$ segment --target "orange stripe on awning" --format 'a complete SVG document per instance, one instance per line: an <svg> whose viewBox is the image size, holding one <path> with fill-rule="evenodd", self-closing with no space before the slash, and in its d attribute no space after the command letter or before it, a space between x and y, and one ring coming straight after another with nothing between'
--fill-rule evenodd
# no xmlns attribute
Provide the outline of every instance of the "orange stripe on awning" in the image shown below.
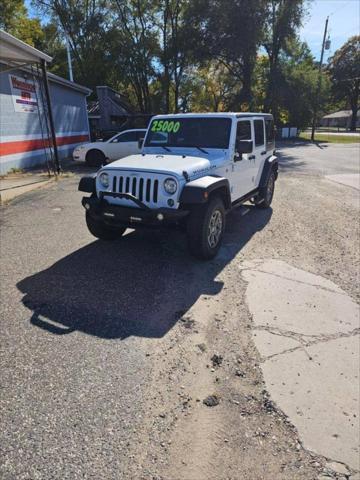
<svg viewBox="0 0 360 480"><path fill-rule="evenodd" d="M0 156L27 152L36 150L51 146L52 142L47 139L35 139L33 140L25 140L8 142L4 142L0 143ZM75 135L69 136L57 137L57 145L59 146L72 144L84 142L89 140L89 135Z"/></svg>

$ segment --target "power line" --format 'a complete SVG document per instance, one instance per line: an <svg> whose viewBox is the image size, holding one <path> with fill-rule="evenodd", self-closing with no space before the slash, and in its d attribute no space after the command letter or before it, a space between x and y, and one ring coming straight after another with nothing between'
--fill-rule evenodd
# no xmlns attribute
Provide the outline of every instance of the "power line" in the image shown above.
<svg viewBox="0 0 360 480"><path fill-rule="evenodd" d="M329 17L335 14L341 10L342 10L347 7L346 6L352 2L353 3L355 2L352 0L348 0L346 3L341 5L341 7L340 7L333 12L328 15L328 17ZM358 0L354 0L356 1Z"/></svg>

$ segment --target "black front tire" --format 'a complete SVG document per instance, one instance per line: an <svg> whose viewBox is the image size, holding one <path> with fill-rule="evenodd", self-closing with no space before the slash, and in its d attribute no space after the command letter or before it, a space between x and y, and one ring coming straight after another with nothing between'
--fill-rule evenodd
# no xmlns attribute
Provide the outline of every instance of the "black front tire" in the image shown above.
<svg viewBox="0 0 360 480"><path fill-rule="evenodd" d="M274 195L275 183L276 178L274 170L272 170L270 174L267 182L265 186L261 188L260 189L259 194L257 198L256 207L261 209L265 209L269 208L272 202L273 196Z"/></svg>
<svg viewBox="0 0 360 480"><path fill-rule="evenodd" d="M187 226L187 230L188 246L191 254L196 257L203 260L208 260L214 258L220 249L225 228L225 211L224 204L221 198L217 196L213 198L206 204L194 206L189 216Z"/></svg>
<svg viewBox="0 0 360 480"><path fill-rule="evenodd" d="M92 235L99 239L107 241L112 241L117 239L121 237L127 228L113 228L109 227L103 222L95 219L86 211L86 223L89 230Z"/></svg>
<svg viewBox="0 0 360 480"><path fill-rule="evenodd" d="M106 158L104 154L104 153L99 150L94 149L89 151L86 156L86 161L87 165L91 167L95 167L99 168L100 167L106 163Z"/></svg>

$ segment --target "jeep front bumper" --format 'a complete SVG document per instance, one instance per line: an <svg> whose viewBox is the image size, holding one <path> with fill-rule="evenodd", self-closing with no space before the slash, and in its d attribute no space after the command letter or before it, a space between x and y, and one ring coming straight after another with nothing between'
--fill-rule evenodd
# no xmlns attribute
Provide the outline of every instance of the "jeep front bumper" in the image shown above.
<svg viewBox="0 0 360 480"><path fill-rule="evenodd" d="M94 218L111 226L126 226L130 228L135 228L141 226L159 227L163 225L175 224L188 215L189 211L185 210L167 208L151 209L144 205L145 208L138 207L134 208L110 204L105 198L89 197L82 197L82 204L89 214Z"/></svg>

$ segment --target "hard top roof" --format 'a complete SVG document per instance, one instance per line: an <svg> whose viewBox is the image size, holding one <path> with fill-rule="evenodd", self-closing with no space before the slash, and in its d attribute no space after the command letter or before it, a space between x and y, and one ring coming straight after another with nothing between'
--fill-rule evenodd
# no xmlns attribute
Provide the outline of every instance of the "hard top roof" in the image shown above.
<svg viewBox="0 0 360 480"><path fill-rule="evenodd" d="M210 117L234 118L247 117L262 117L273 118L272 114L268 113L254 112L204 112L202 113L188 113L166 114L160 114L155 116L156 118L161 117L205 117L203 116Z"/></svg>

